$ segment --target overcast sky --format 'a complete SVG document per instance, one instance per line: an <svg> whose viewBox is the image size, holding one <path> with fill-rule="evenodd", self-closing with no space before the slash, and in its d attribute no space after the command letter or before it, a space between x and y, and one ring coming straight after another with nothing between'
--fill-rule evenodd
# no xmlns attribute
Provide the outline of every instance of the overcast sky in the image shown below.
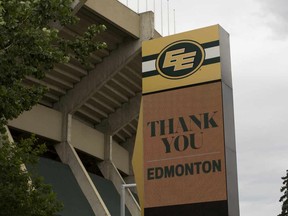
<svg viewBox="0 0 288 216"><path fill-rule="evenodd" d="M288 0L243 0L239 1L223 0L170 0L170 34L174 33L173 9L175 9L176 33L187 31L219 23L230 35L230 43L231 47L235 121L240 205L240 212L242 216L277 216L280 212L281 205L278 200L281 194L279 190L282 184L280 177L285 175L288 164L288 59L287 51L288 47ZM156 0L156 27L161 34L161 23L160 0ZM167 36L167 0L163 0L164 32ZM128 0L130 7L137 11L136 0ZM146 9L146 0L140 0L140 12ZM148 9L154 10L153 0L148 0ZM121 2L126 4L126 0Z"/></svg>

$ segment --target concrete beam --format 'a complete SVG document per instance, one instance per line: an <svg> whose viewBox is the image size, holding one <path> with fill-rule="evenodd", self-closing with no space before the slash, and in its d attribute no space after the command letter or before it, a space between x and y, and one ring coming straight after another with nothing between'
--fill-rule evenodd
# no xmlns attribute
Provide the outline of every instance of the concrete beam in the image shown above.
<svg viewBox="0 0 288 216"><path fill-rule="evenodd" d="M114 25L121 29L135 38L139 38L140 36L140 30L139 25L140 19L139 15L118 1L112 0L88 0L85 5L87 7L94 12L98 14L113 25Z"/></svg>
<svg viewBox="0 0 288 216"><path fill-rule="evenodd" d="M59 110L70 113L74 113L76 111L91 97L105 85L109 80L131 60L132 60L136 53L140 52L140 44L137 40L132 42L128 42L123 44L116 50L111 53L108 57L104 59L102 63L98 64L95 69L86 76L77 84L76 84L74 88L68 91L66 95L61 98L60 101L55 104L54 107Z"/></svg>
<svg viewBox="0 0 288 216"><path fill-rule="evenodd" d="M107 208L95 186L86 170L73 146L70 144L71 138L72 115L63 113L62 137L63 140L62 143L55 145L55 148L62 162L68 165L73 173L83 193L87 199L95 215L111 216Z"/></svg>
<svg viewBox="0 0 288 216"><path fill-rule="evenodd" d="M61 128L62 126L62 114L59 112L41 105L37 105L32 108L32 110L23 112L19 117L8 122L8 126L9 126L25 131L39 135L53 140L61 142L62 138ZM42 123L44 122L45 124Z"/></svg>
<svg viewBox="0 0 288 216"><path fill-rule="evenodd" d="M14 145L14 140L8 127L6 125L5 128L6 132L5 134L1 134L0 132L0 147L2 147L4 139L6 142L6 137L8 140L9 144L14 146L15 144ZM21 164L20 166L20 170L23 172L26 172L27 170L27 168L25 164ZM32 184L32 181L29 176L29 179L27 183L30 185Z"/></svg>
<svg viewBox="0 0 288 216"><path fill-rule="evenodd" d="M80 9L87 1L88 0L74 0L74 2L73 2L71 7L73 8L73 14L76 14Z"/></svg>
<svg viewBox="0 0 288 216"><path fill-rule="evenodd" d="M105 161L100 163L99 162L98 166L103 174L105 178L111 180L119 194L121 194L121 188L123 184L126 184L115 166L112 161ZM140 207L129 189L128 188L125 195L126 205L130 212L132 216L141 216L141 214Z"/></svg>
<svg viewBox="0 0 288 216"><path fill-rule="evenodd" d="M74 0L71 5L71 7L73 10L73 15L75 15L87 1L88 0ZM55 22L51 22L50 25L55 28L59 30L61 30L65 27L61 25L59 21L53 21Z"/></svg>
<svg viewBox="0 0 288 216"><path fill-rule="evenodd" d="M129 152L121 146L116 142L113 139L112 150L112 159L113 163L117 168L117 169L126 174L129 175Z"/></svg>
<svg viewBox="0 0 288 216"><path fill-rule="evenodd" d="M134 119L139 115L140 105L142 95L140 93L128 101L128 103L123 104L121 108L117 109L115 113L110 114L109 117L96 126L96 127L99 131L106 132L112 135L113 135L119 131L119 130L130 122Z"/></svg>
<svg viewBox="0 0 288 216"><path fill-rule="evenodd" d="M100 195L91 179L82 163L75 150L73 146L67 142L64 142L59 144L55 145L55 148L62 162L68 165L73 173L81 189L88 201L95 215L111 216L107 208Z"/></svg>
<svg viewBox="0 0 288 216"><path fill-rule="evenodd" d="M94 128L90 127L78 120L73 118L72 121L72 126L70 126L70 129L63 127L68 123L66 117L59 112L50 108L41 105L37 105L31 110L23 113L19 117L8 122L8 126L15 128L51 139L60 142L58 143L68 140L72 146L97 158L103 160L105 159L104 152L104 134ZM129 167L126 159L128 156L128 152L116 142L113 142L114 153L114 162L118 169L125 173L129 174Z"/></svg>
<svg viewBox="0 0 288 216"><path fill-rule="evenodd" d="M80 83L76 84L74 88L72 89L56 103L54 107L59 110L66 113L74 113L78 109L91 97L107 83L116 74L130 62L135 56L141 52L142 41L147 40L153 38L154 32L154 14L151 12L147 12L140 15L140 22L141 30L140 39L126 42L120 45L118 49L113 51L108 57L104 58L103 62L97 65L95 69L82 79Z"/></svg>

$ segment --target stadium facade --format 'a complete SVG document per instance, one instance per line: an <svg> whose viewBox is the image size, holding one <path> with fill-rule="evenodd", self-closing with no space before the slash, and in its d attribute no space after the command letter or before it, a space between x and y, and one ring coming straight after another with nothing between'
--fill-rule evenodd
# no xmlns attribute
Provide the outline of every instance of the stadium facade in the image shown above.
<svg viewBox="0 0 288 216"><path fill-rule="evenodd" d="M142 88L141 63L141 49L142 41L149 40L161 36L154 29L154 14L150 12L138 14L128 8L116 0L89 0L79 2L75 9L76 15L80 18L80 22L75 26L68 26L61 29L60 33L62 37L71 38L82 34L90 24L104 24L108 29L96 39L107 42L107 49L97 51L90 56L90 68L89 72L74 58L69 63L56 65L52 71L48 72L43 80L38 80L32 77L27 77L26 83L46 86L48 90L41 102L31 110L24 113L16 119L10 121L8 125L10 132L15 140L33 133L38 137L40 142L45 142L50 150L41 158L38 168L40 174L44 177L46 182L51 184L59 199L63 201L65 208L60 214L64 216L120 215L120 194L122 184L135 182L131 163L137 127ZM126 215L141 215L139 206L131 192L126 191Z"/></svg>

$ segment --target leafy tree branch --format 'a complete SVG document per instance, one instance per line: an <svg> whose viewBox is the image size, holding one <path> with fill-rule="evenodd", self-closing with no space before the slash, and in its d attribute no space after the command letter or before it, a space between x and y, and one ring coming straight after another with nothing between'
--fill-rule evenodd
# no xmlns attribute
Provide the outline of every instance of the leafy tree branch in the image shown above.
<svg viewBox="0 0 288 216"><path fill-rule="evenodd" d="M95 40L95 37L107 28L102 25L91 25L84 34L71 40L59 37L59 30L51 23L58 23L62 26L69 25L75 25L79 19L73 15L73 9L71 6L74 0L0 0L0 201L0 216L14 215L17 216L53 216L57 214L63 205L55 199L55 195L52 191L50 186L44 184L42 180L31 172L21 169L22 164L35 164L39 155L43 153L45 150L43 145L35 145L36 141L35 137L23 140L17 143L10 143L7 138L5 126L9 120L16 118L23 112L29 110L40 101L46 90L45 87L38 85L25 85L23 81L28 77L34 77L41 80L49 70L53 69L54 65L58 63L68 63L71 57L75 58L84 65L88 65L87 58L91 53L99 49L106 48L107 45L103 42Z"/></svg>

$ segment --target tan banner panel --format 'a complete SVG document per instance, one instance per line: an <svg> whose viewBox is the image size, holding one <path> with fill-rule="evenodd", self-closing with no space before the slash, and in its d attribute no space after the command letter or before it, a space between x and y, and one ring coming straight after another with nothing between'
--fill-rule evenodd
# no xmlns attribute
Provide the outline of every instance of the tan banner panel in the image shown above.
<svg viewBox="0 0 288 216"><path fill-rule="evenodd" d="M225 162L222 109L221 82L211 83L212 84L203 85L163 92L160 94L151 94L143 97L143 122L144 144L144 207L148 208L152 207L204 202L226 200L227 196L226 187Z"/></svg>

